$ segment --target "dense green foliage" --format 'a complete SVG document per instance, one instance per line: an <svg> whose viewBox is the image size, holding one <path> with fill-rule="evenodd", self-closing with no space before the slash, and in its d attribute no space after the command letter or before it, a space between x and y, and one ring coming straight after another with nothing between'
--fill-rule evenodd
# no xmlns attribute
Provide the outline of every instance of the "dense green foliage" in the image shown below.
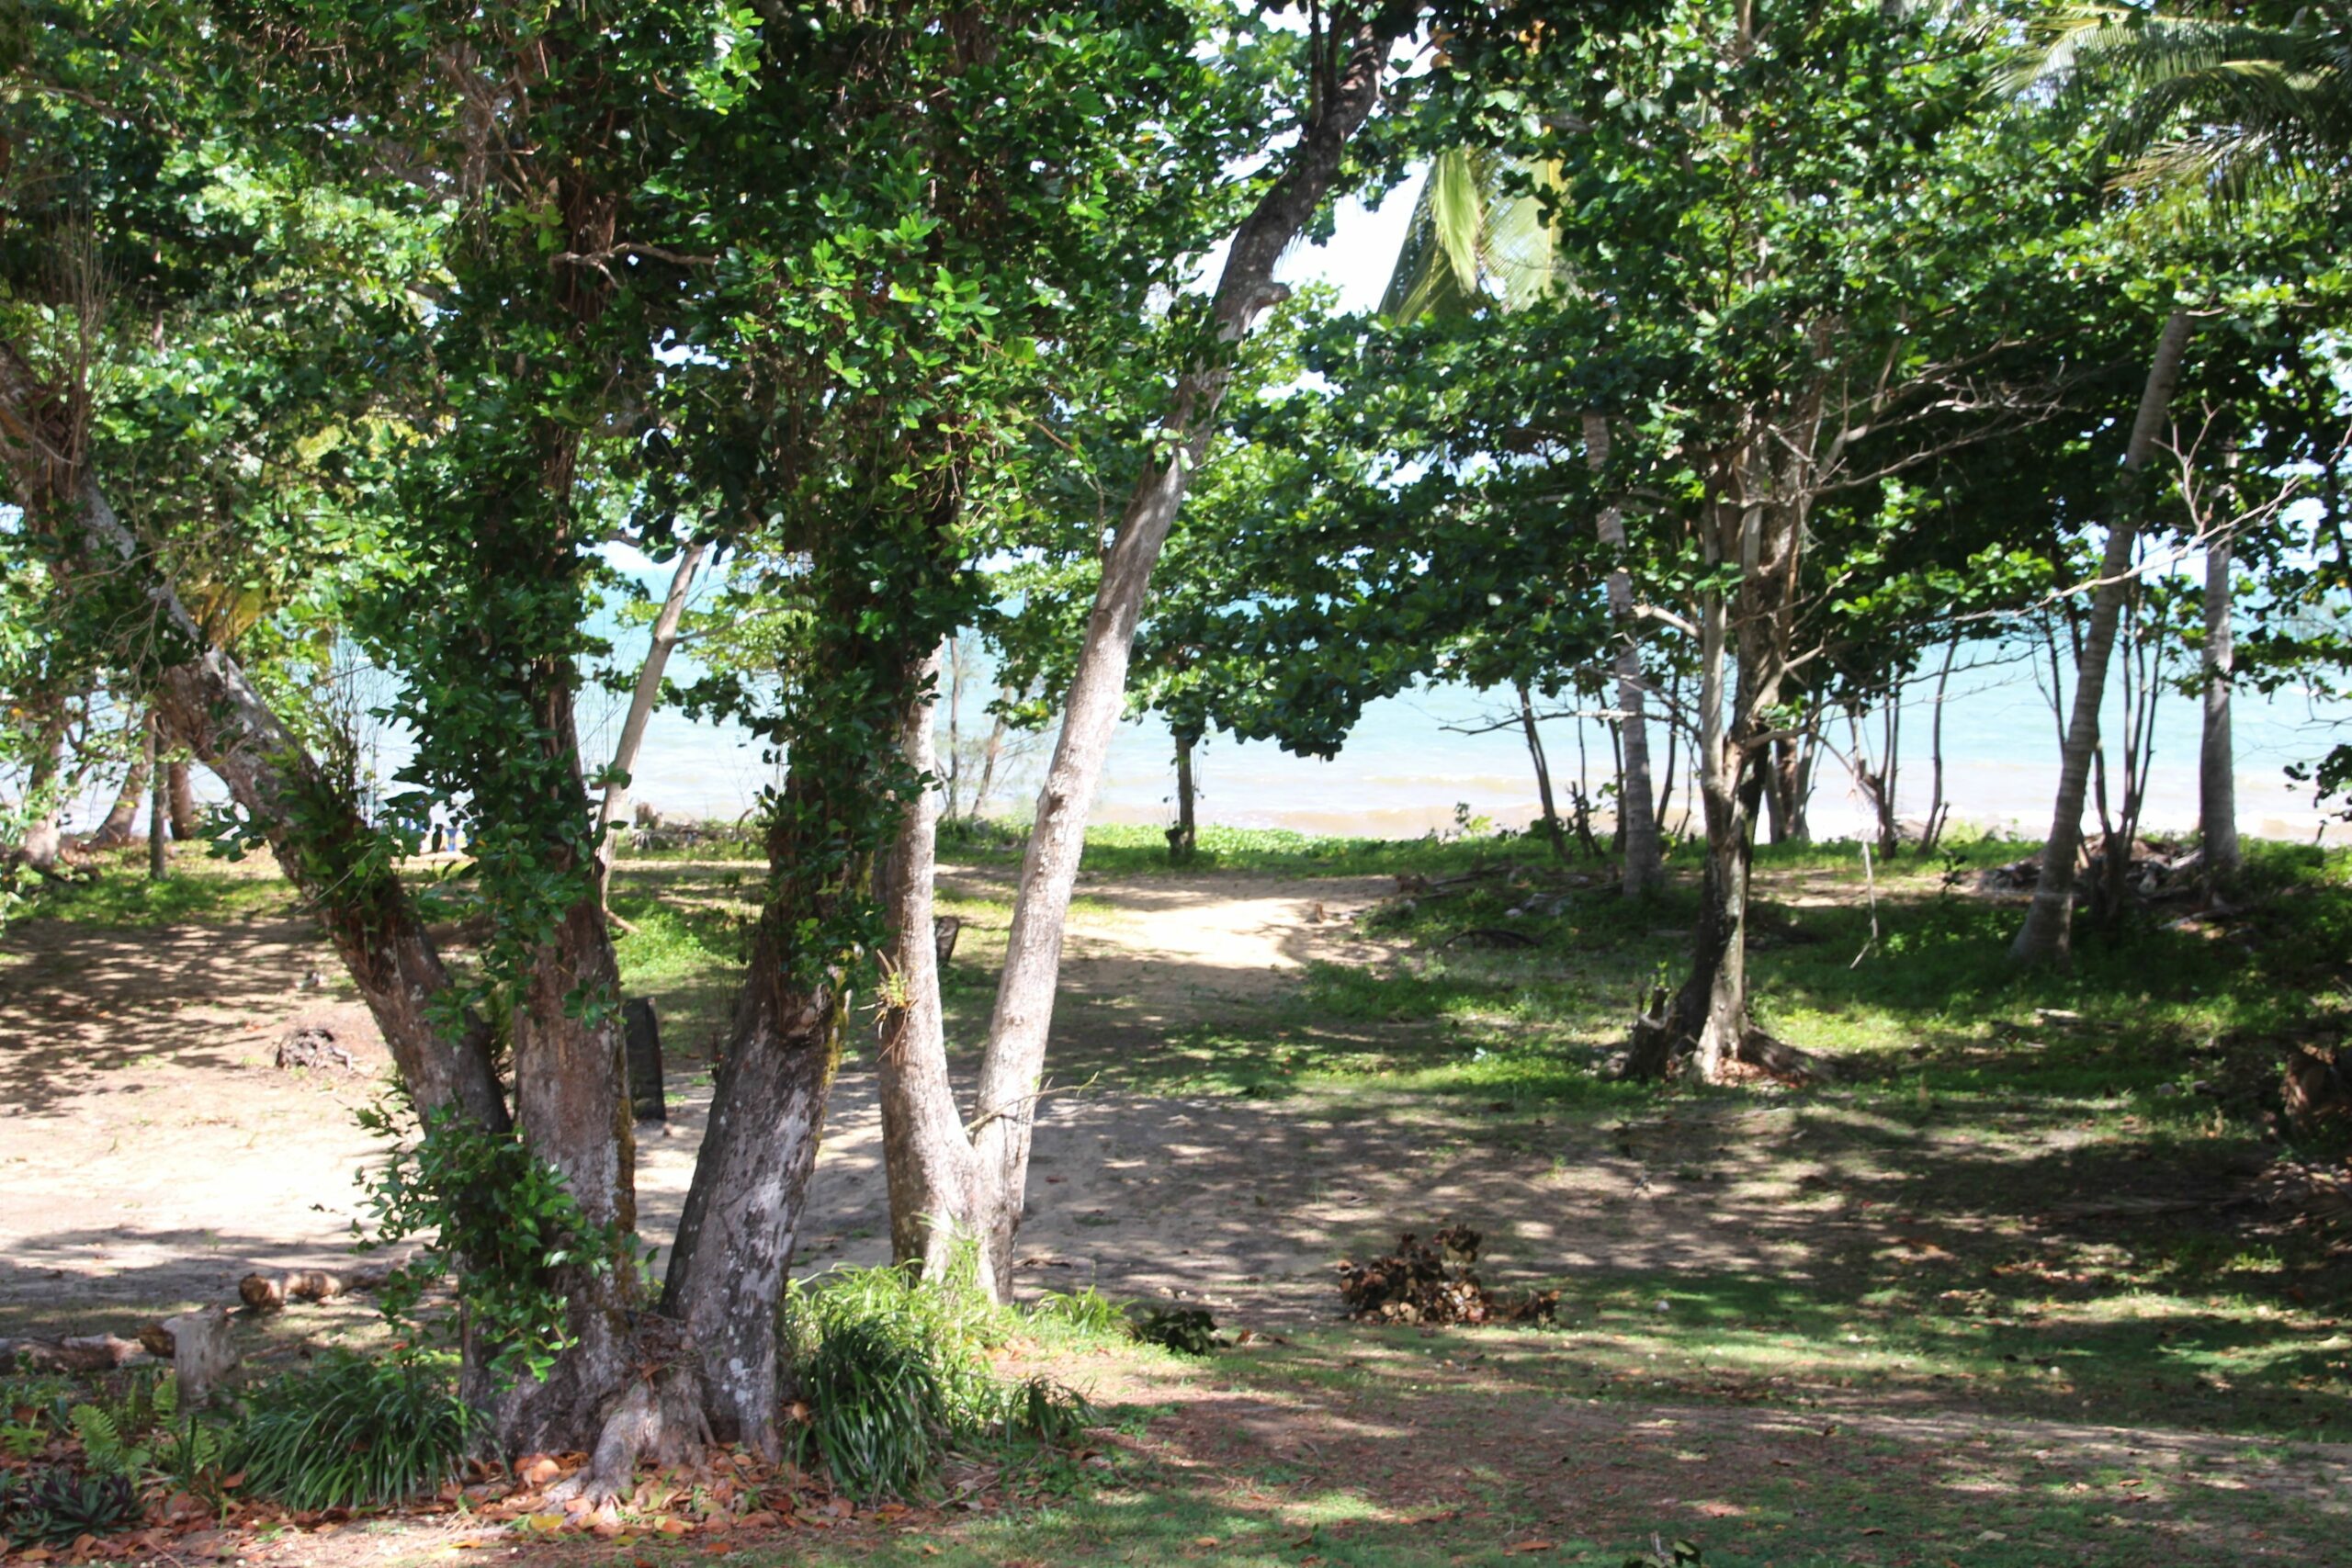
<svg viewBox="0 0 2352 1568"><path fill-rule="evenodd" d="M243 1472L245 1490L300 1511L397 1504L457 1478L475 1434L470 1410L450 1390L446 1373L412 1355L380 1360L336 1353L306 1371L289 1373L255 1387L234 1440L233 1461Z"/></svg>

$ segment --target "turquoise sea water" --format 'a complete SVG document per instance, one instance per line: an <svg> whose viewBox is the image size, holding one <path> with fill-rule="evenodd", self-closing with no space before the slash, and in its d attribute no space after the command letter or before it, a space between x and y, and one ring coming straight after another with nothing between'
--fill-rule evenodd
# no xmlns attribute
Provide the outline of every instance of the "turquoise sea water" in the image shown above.
<svg viewBox="0 0 2352 1568"><path fill-rule="evenodd" d="M1371 705L1340 756L1329 762L1286 755L1273 745L1212 737L1199 756L1200 813L1208 823L1404 837L1452 825L1458 804L1499 823L1522 824L1538 811L1532 765L1518 727L1464 734L1510 717L1509 694L1488 698L1461 686L1441 686ZM1946 793L1957 819L2038 833L2046 828L2057 771L2057 727L2046 694L2047 666L1996 649L1962 654L1977 667L1955 671L1943 706ZM2234 720L2242 829L2267 837L2310 839L2327 819L2284 773L2352 733L2352 705L2290 691L2267 698L2241 694ZM748 734L662 711L651 720L633 793L670 817L735 817L775 774ZM1098 821L1163 824L1173 818L1172 748L1165 725L1148 716L1121 726L1097 801ZM2159 706L2146 827L2161 830L2194 825L2199 712L2193 699L2167 694ZM1932 670L1912 687L1901 727L1900 811L1923 817L1928 792ZM1594 786L1611 776L1609 739L1598 723L1560 716L1540 727L1558 790L1577 776L1580 729ZM1838 758L1824 755L1818 767L1812 823L1821 837L1859 831L1870 818ZM989 804L992 815L1027 816L1051 735L1013 765ZM581 729L591 757L607 753L619 727L622 700L593 694L583 706ZM967 694L962 728L985 732L984 694ZM634 661L645 644L643 632L616 635L616 659ZM1687 783L1677 786L1668 820L1679 818L1688 799ZM659 570L639 574L656 596L668 579ZM2120 708L2111 691L2109 734L2120 737ZM1667 737L1653 735L1653 760L1663 765ZM1841 723L1829 737L1841 753L1850 743ZM673 671L692 669L689 653Z"/></svg>

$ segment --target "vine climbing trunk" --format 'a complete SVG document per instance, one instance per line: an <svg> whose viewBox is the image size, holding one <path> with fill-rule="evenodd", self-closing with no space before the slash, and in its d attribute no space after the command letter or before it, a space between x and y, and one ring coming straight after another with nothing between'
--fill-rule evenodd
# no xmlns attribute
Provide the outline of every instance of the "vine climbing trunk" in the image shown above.
<svg viewBox="0 0 2352 1568"><path fill-rule="evenodd" d="M2128 591L2138 532L2139 497L2128 481L2139 476L2154 456L2179 376L2192 324L2188 312L2177 309L2165 321L2154 354L2122 463L2131 492L2121 499L2109 532L2078 658L2075 688L2063 749L2057 794L2033 899L2011 949L2013 960L2024 964L2063 962L2069 954L2083 813L2106 691L2111 654Z"/></svg>
<svg viewBox="0 0 2352 1568"><path fill-rule="evenodd" d="M901 1075L902 1094L885 1096L886 1149L896 1119L902 1148L912 1138L968 1138L973 1179L961 1193L928 1187L918 1172L899 1183L920 1216L903 1233L919 1242L948 1222L978 1247L982 1277L999 1297L1009 1297L1035 1121L1058 976L1063 934L1094 792L1124 705L1129 660L1153 570L1181 508L1189 474L1207 450L1232 372L1232 351L1261 313L1287 292L1272 279L1276 265L1319 211L1340 171L1347 143L1379 103L1389 51L1410 15L1392 9L1317 31L1308 67L1318 74L1301 130L1270 184L1235 232L1210 308L1217 347L1181 373L1159 429L1163 444L1149 454L1122 513L1103 564L1020 872L1007 946L970 1120L957 1114L943 1065ZM909 942L927 940L926 931L900 926L901 967ZM934 1048L910 1032L903 1043L909 1055ZM964 1156L945 1153L927 1168L944 1170ZM916 1094L946 1103L915 1109Z"/></svg>

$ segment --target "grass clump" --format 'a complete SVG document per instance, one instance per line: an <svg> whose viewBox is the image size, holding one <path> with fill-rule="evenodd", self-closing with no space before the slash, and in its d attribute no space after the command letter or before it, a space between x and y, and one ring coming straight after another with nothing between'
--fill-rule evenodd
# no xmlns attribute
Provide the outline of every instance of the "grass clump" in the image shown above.
<svg viewBox="0 0 2352 1568"><path fill-rule="evenodd" d="M239 1442L238 1460L248 1495L271 1497L299 1511L391 1504L456 1479L471 1436L471 1413L431 1367L411 1359L379 1361L340 1353L311 1371L290 1374L255 1390Z"/></svg>
<svg viewBox="0 0 2352 1568"><path fill-rule="evenodd" d="M944 1462L954 1453L1016 1459L1075 1443L1093 1414L1084 1401L1044 1379L1006 1380L996 1375L988 1354L1007 1337L1009 1318L982 1296L961 1269L938 1283L923 1281L904 1269L887 1267L838 1269L805 1286L796 1280L784 1309L797 1386L792 1442L796 1463L820 1461L835 1486L862 1501L929 1493Z"/></svg>

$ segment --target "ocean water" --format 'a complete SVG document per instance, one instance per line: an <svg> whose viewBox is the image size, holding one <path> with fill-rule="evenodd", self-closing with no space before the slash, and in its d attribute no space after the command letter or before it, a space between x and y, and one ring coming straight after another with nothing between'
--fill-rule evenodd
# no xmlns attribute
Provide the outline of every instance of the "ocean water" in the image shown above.
<svg viewBox="0 0 2352 1568"><path fill-rule="evenodd" d="M1453 827L1459 813L1517 828L1535 819L1540 810L1532 763L1509 698L1443 684L1370 705L1340 755L1329 761L1290 755L1272 744L1211 736L1195 755L1201 821L1373 837L1411 837ZM2037 836L2046 829L2058 771L2058 729L2047 694L2046 660L1995 650L1963 654L1974 666L1954 671L1942 709L1947 797L1954 820ZM2251 836L2304 840L2352 835L2285 772L2352 736L2352 705L2295 690L2267 695L2241 693L2234 714L2240 830ZM693 721L673 708L651 716L631 795L670 818L739 818L781 777L765 747L736 725ZM1148 716L1119 727L1094 807L1096 821L1164 826L1174 819L1172 743L1164 723ZM2158 705L2145 829L2160 831L2191 829L2196 821L2199 706L2191 697L2167 694ZM1579 773L1594 791L1612 774L1609 736L1599 722L1555 716L1539 725L1562 811ZM1870 831L1873 821L1840 758L1852 745L1841 721L1817 763L1810 821L1817 838L1850 837ZM1916 820L1928 809L1932 669L1910 686L1900 732L1899 814ZM1051 732L1015 739L985 807L990 816L1027 818L1053 739ZM591 767L611 757L626 699L592 686L580 699L579 729ZM362 721L362 756L379 779L390 780L409 751L401 732L374 719ZM1687 740L1679 740L1667 825L1694 822ZM608 613L600 628L614 643L613 663L633 671L648 637ZM967 682L960 728L967 738L988 731L985 671ZM98 780L68 811L70 829L94 825L112 797L112 780ZM2120 766L2120 702L2110 682L2110 764ZM647 565L632 573L655 599L667 585L667 571ZM1663 775L1669 737L1653 722L1653 761ZM696 669L688 646L673 657L671 674L689 679ZM383 700L380 675L358 690L360 704ZM199 794L220 799L218 783L200 776ZM1880 744L1874 719L1864 744Z"/></svg>
<svg viewBox="0 0 2352 1568"><path fill-rule="evenodd" d="M1522 826L1540 813L1532 766L1509 697L1445 684L1371 704L1340 755L1329 761L1290 755L1273 744L1212 736L1196 754L1199 818L1207 823L1381 837L1412 836L1453 826L1459 807L1500 825ZM1964 650L1942 702L1946 796L1955 820L2038 835L2047 828L2057 776L2059 744L2044 661L2018 650ZM2290 690L2267 697L2241 692L2233 714L2241 831L2256 836L2311 840L2332 820L2285 772L2290 764L2313 761L2352 732L2352 705ZM650 721L632 794L671 818L733 818L747 810L777 773L746 732L661 711ZM1120 726L1094 807L1096 821L1165 825L1174 819L1173 744L1164 723L1149 716ZM2167 694L2158 705L2145 827L2159 831L2194 827L2200 708L2192 697ZM1898 812L1924 818L1929 799L1933 668L1910 685L1899 733ZM1579 771L1579 737L1589 789L1611 775L1610 739L1599 722L1561 716L1539 725L1562 810ZM1873 821L1839 754L1819 758L1810 820L1818 838L1867 832ZM1026 818L1051 744L1050 731L1001 770L988 813ZM594 693L582 707L581 730L591 755L606 755L619 728L623 701ZM987 731L985 672L968 684L960 728L967 737ZM1669 827L1691 810L1686 740L1676 745L1678 781L1667 809ZM2121 705L2111 678L2108 718L2111 766L2120 769ZM616 659L639 657L641 634L615 633ZM1653 727L1653 765L1664 768L1668 736ZM1827 737L1838 754L1852 750L1842 721ZM667 574L647 570L639 577L658 597ZM672 672L692 671L690 652L681 649ZM1881 744L1875 719L1863 744Z"/></svg>

